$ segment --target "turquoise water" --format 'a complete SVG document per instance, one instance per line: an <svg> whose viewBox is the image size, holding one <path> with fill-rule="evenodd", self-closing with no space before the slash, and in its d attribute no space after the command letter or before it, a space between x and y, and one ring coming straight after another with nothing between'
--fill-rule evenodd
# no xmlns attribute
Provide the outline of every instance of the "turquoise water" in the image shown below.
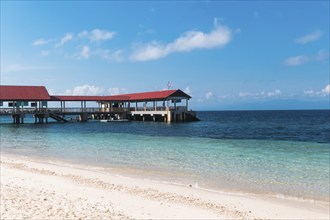
<svg viewBox="0 0 330 220"><path fill-rule="evenodd" d="M201 122L180 124L171 124L147 122L111 123L90 122L86 123L68 123L64 124L54 123L41 125L29 124L19 125L1 124L1 151L23 155L62 160L73 163L80 163L126 172L130 175L194 185L198 183L199 187L221 190L225 190L273 195L281 195L306 199L329 201L330 157L330 149L328 137L329 131L329 111L314 112L295 112L299 114L304 114L299 122L296 115L292 122L282 116L266 116L270 112L263 112L264 116L260 117L260 113L248 113L253 116L248 120L245 112L241 112L231 117L228 113L220 112L200 112ZM314 129L312 133L304 131L299 132L302 128ZM252 127L243 132L241 128L248 125ZM239 118L243 113L244 117L243 123ZM281 124L280 118L286 122ZM258 118L253 114L259 114ZM275 114L285 114L281 112Z"/></svg>

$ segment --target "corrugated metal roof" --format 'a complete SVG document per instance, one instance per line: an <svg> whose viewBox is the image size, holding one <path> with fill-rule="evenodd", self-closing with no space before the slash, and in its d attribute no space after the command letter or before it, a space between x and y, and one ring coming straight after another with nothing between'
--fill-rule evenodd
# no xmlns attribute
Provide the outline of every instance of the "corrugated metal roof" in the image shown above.
<svg viewBox="0 0 330 220"><path fill-rule="evenodd" d="M5 101L19 101L23 100L30 101L45 101L50 100L50 97L45 87L43 86L16 86L4 85L0 85L0 100Z"/></svg>

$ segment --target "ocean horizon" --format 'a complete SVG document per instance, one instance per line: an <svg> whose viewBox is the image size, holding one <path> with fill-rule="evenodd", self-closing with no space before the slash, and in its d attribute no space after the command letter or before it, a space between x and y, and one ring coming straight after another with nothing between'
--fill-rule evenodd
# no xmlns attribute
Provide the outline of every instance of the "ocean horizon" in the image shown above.
<svg viewBox="0 0 330 220"><path fill-rule="evenodd" d="M180 123L145 122L103 123L96 121L91 121L84 123L62 123L34 124L33 118L27 117L24 124L17 125L11 123L11 117L0 117L1 140L1 152L51 160L56 160L96 167L105 172L117 172L124 175L170 182L198 187L213 190L266 195L329 202L330 154L330 110L242 110L240 111L197 111L200 122Z"/></svg>

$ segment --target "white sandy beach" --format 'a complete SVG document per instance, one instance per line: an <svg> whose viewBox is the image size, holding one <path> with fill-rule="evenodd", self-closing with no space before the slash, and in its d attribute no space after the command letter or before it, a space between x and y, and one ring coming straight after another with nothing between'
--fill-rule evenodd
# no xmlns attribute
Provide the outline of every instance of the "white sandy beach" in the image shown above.
<svg viewBox="0 0 330 220"><path fill-rule="evenodd" d="M329 204L309 201L300 201L262 196L217 192L186 186L182 186L143 179L120 176L116 174L110 174L91 167L86 167L57 162L42 161L26 157L21 157L1 154L1 219L127 219L330 219Z"/></svg>

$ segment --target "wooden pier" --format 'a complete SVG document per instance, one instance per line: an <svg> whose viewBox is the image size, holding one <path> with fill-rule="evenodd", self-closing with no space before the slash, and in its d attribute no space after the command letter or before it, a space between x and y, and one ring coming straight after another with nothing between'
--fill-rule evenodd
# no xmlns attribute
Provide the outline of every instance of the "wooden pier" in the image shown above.
<svg viewBox="0 0 330 220"><path fill-rule="evenodd" d="M59 122L79 121L84 122L90 119L99 120L121 120L125 119L133 121L183 122L194 121L198 120L196 113L188 109L188 102L191 97L187 94L180 90L168 90L151 92L137 93L109 96L50 96L45 87L39 86L0 86L0 115L9 115L13 118L13 123L18 124L24 123L24 119L26 115L33 115L35 123L49 123L49 117ZM99 106L94 108L87 107L87 103L91 102ZM68 102L73 103L78 107L66 107ZM59 106L57 107L49 107L50 104Z"/></svg>

